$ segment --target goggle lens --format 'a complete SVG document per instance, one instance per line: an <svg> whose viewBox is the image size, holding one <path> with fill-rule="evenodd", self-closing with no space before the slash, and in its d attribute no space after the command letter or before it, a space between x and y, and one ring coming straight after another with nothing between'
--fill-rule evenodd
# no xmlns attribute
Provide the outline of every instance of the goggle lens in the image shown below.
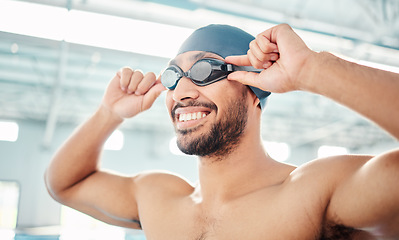
<svg viewBox="0 0 399 240"><path fill-rule="evenodd" d="M210 63L206 61L200 61L193 65L189 72L190 77L192 80L199 81L203 81L205 80L211 75L212 71L212 67Z"/></svg>
<svg viewBox="0 0 399 240"><path fill-rule="evenodd" d="M163 72L161 77L161 81L164 86L169 89L174 89L176 86L179 79L183 77L182 73L183 73L181 69L174 66L170 66Z"/></svg>
<svg viewBox="0 0 399 240"><path fill-rule="evenodd" d="M228 74L233 71L232 67L230 69L226 66L233 66L231 64L227 64L220 60L214 59L205 58L200 60L193 64L189 71L183 72L178 66L174 65L169 66L161 75L161 81L163 85L169 89L173 90L176 86L179 80L184 76L192 80L193 83L199 86L204 86L220 80L226 78Z"/></svg>

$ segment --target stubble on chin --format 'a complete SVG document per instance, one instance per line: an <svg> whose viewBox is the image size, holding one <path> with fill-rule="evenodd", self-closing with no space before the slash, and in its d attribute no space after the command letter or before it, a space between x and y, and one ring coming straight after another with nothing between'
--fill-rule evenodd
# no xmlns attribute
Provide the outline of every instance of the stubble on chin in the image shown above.
<svg viewBox="0 0 399 240"><path fill-rule="evenodd" d="M201 125L191 129L176 129L177 137L177 145L182 152L189 155L195 155L201 157L211 157L217 159L223 159L235 149L239 143L242 135L246 127L247 121L247 114L248 106L242 103L246 96L247 92L243 92L241 98L232 100L223 118L211 125L209 131L203 133L198 136L192 136L198 131L199 131L206 126Z"/></svg>

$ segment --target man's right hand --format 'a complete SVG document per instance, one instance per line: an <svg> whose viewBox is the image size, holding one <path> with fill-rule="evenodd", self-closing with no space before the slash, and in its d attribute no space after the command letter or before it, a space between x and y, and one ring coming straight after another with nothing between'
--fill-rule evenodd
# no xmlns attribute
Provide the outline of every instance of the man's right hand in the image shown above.
<svg viewBox="0 0 399 240"><path fill-rule="evenodd" d="M162 91L166 90L164 86L161 84L160 79L156 79L155 73L150 72L144 75L140 70L133 70L127 67L124 67L116 73L114 77L110 82L103 97L102 106L115 116L122 119L132 117L143 111L149 109Z"/></svg>

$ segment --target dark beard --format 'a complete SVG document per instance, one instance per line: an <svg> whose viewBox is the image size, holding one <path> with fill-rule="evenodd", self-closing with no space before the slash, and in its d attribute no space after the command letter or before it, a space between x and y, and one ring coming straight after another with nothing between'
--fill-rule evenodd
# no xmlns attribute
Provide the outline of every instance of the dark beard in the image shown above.
<svg viewBox="0 0 399 240"><path fill-rule="evenodd" d="M247 112L248 108L244 100L246 97L247 91L243 91L243 93L239 99L232 100L229 107L225 113L225 117L213 125L208 133L200 136L184 144L184 139L190 138L189 134L197 129L177 131L177 133L182 136L178 137L177 144L180 150L184 153L190 155L196 155L202 157L216 157L220 158L227 155L233 151L239 143L240 138L243 133L247 123Z"/></svg>

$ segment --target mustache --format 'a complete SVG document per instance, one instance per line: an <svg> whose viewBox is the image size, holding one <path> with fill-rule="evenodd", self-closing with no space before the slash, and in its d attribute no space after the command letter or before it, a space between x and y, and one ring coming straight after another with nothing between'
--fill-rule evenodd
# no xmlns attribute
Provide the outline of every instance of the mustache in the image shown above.
<svg viewBox="0 0 399 240"><path fill-rule="evenodd" d="M215 104L206 102L201 102L194 100L192 100L186 103L177 103L173 108L171 112L172 119L176 119L175 118L176 113L175 113L177 109L187 107L205 107L215 111L217 111L217 107Z"/></svg>

